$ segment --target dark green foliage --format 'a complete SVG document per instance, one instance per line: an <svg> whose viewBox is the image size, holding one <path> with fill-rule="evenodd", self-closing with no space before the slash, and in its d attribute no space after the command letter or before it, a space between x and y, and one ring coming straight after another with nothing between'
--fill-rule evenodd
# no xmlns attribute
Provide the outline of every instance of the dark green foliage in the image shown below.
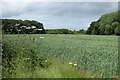
<svg viewBox="0 0 120 80"><path fill-rule="evenodd" d="M115 33L116 35L120 35L120 25L118 25L115 29Z"/></svg>
<svg viewBox="0 0 120 80"><path fill-rule="evenodd" d="M49 34L72 34L72 31L71 31L67 29L50 29L48 30L47 28L46 33Z"/></svg>
<svg viewBox="0 0 120 80"><path fill-rule="evenodd" d="M85 34L85 30L83 29L81 29L77 32L80 34Z"/></svg>
<svg viewBox="0 0 120 80"><path fill-rule="evenodd" d="M30 21L31 20L27 20L21 21L23 20L8 19L2 19L2 29L5 34L41 34L45 33L45 30L42 23L38 22L34 20Z"/></svg>
<svg viewBox="0 0 120 80"><path fill-rule="evenodd" d="M71 31L73 30L63 29L48 29L44 32L47 34L85 34L85 30L83 29L82 29L78 31L75 30Z"/></svg>
<svg viewBox="0 0 120 80"><path fill-rule="evenodd" d="M98 20L91 23L90 26L87 31L87 34L91 34L102 35L107 35L116 34L115 31L116 28L119 24L120 26L120 15L119 17L120 11L116 11L118 12L113 12L108 14L102 15ZM117 31L119 31L118 29Z"/></svg>
<svg viewBox="0 0 120 80"><path fill-rule="evenodd" d="M113 33L113 29L108 23L105 27L105 34L109 35Z"/></svg>
<svg viewBox="0 0 120 80"><path fill-rule="evenodd" d="M90 25L90 26L87 31L87 34L99 34L99 25L98 21L96 22L92 22Z"/></svg>
<svg viewBox="0 0 120 80"><path fill-rule="evenodd" d="M34 37L33 39L29 39L31 40L31 45L33 46L30 46L26 45L23 41L22 43L19 41L14 42L14 41L8 39L4 39L2 46L3 51L2 52L2 60L3 64L2 65L2 73L3 79L4 77L11 78L16 75L17 71L16 73L16 70L20 65L24 66L24 69L27 69L33 73L36 67L46 68L50 65L51 65L50 59L49 61L46 57L40 56L42 57L38 56L38 54L35 49L34 41ZM47 62L44 61L47 60Z"/></svg>

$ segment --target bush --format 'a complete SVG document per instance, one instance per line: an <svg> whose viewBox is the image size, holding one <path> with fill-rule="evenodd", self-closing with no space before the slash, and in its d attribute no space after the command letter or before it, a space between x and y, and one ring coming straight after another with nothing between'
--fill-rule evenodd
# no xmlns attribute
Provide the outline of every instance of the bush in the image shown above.
<svg viewBox="0 0 120 80"><path fill-rule="evenodd" d="M2 68L3 66L2 70L3 74L2 72L3 79L4 77L8 78L15 77L17 72L16 71L19 66L19 68L21 67L22 69L22 66L24 71L25 69L32 72L30 73L33 73L36 68L36 67L47 68L50 64L51 66L51 62L50 59L45 58L47 57L40 57L36 55L39 54L35 51L34 46L30 47L27 45L25 45L17 46L21 44L19 42L19 44L16 42L8 40L5 41L3 41L3 45L2 48L3 46L2 57L2 62L3 60Z"/></svg>

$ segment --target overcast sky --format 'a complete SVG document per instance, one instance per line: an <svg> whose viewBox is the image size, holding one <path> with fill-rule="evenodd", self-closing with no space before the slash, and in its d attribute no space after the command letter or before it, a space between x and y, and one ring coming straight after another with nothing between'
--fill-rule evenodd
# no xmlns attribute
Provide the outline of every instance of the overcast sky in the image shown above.
<svg viewBox="0 0 120 80"><path fill-rule="evenodd" d="M2 5L2 18L19 19L25 20L26 19L31 20L35 20L40 22L44 24L44 28L47 29L59 29L64 28L73 30L86 29L88 28L91 22L98 20L100 16L106 13L108 13L113 12L118 10L118 3L116 2L3 2Z"/></svg>

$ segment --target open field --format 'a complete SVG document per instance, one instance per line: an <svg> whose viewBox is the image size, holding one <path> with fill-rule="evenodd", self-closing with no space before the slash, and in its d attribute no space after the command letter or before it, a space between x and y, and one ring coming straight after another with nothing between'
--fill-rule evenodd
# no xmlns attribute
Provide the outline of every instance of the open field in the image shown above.
<svg viewBox="0 0 120 80"><path fill-rule="evenodd" d="M95 74L101 78L107 78L116 77L117 64L118 58L118 36L110 36L92 35L65 35L55 34L57 35L49 34L26 34L22 35L3 35L3 44L10 44L12 45L8 47L15 51L19 52L15 54L22 54L22 53L24 54L23 58L25 55L29 55L30 54L26 52L33 49L37 55L37 56L41 57L45 57L48 61L52 59L53 61L57 63L57 59L61 60L63 66L65 65L63 64L68 64L72 62L73 65L73 63L77 64L77 70L80 70L84 65L84 70L88 71L92 71L93 76ZM58 69L61 69L65 67L62 67ZM47 71L51 73L53 72L49 71ZM58 73L60 72L56 73L55 74L60 74ZM57 78L60 78L60 76L58 75L59 77ZM56 76L52 76L52 78L54 77ZM6 76L6 74L3 75ZM69 78L71 76L70 74ZM4 60L4 57L3 58ZM48 58L50 59L47 59ZM44 73L44 70L43 71Z"/></svg>

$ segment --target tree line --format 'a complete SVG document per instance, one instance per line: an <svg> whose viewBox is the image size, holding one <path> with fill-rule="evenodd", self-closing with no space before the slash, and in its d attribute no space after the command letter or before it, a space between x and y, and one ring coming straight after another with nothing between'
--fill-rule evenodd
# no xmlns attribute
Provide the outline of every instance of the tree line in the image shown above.
<svg viewBox="0 0 120 80"><path fill-rule="evenodd" d="M114 12L107 14L102 15L98 20L91 23L90 26L87 31L87 34L91 34L102 35L109 35L113 34L120 35L120 11L116 11L118 12Z"/></svg>
<svg viewBox="0 0 120 80"><path fill-rule="evenodd" d="M34 20L30 21L31 20L26 20L22 21L24 20L7 19L2 19L2 29L3 33L8 34L82 34L97 35L109 35L113 34L120 35L120 11L115 11L117 12L114 12L107 14L102 15L97 21L92 22L87 30L81 29L77 31L75 30L71 31L73 30L63 29L47 29L45 30L42 23L38 22Z"/></svg>
<svg viewBox="0 0 120 80"><path fill-rule="evenodd" d="M2 33L7 34L85 34L85 30L82 29L78 31L75 30L71 31L73 30L63 29L47 29L45 30L42 23L38 22L34 20L30 21L31 20L23 20L25 21L21 20L9 19L2 19Z"/></svg>
<svg viewBox="0 0 120 80"><path fill-rule="evenodd" d="M79 31L74 30L72 31L73 30L63 29L47 29L45 30L46 34L85 34L85 30L84 29L80 29Z"/></svg>

